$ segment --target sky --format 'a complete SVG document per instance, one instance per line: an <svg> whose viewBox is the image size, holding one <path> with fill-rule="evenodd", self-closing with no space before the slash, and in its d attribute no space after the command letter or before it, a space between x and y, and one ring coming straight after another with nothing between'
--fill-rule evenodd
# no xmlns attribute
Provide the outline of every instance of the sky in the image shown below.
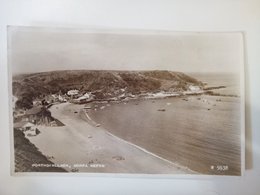
<svg viewBox="0 0 260 195"><path fill-rule="evenodd" d="M190 33L154 31L100 30L44 28L20 27L9 27L8 32L8 51L9 59L8 63L11 67L13 74L40 72L59 70L141 70L166 70L186 72L217 72L238 73L243 65L244 61L243 56L243 37L241 33Z"/></svg>

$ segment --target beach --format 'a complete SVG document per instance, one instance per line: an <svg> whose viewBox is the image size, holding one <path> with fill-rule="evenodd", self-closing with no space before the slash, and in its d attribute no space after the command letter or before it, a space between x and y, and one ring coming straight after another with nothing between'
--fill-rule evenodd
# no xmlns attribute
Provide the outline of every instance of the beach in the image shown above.
<svg viewBox="0 0 260 195"><path fill-rule="evenodd" d="M141 173L154 174L158 173L163 174L191 174L195 172L174 162L169 161L141 148L108 133L102 126L96 127L88 123L88 122L80 110L82 109L82 105L78 105L67 103L63 103L61 104L53 105L50 109L52 116L61 121L66 126L54 127L38 126L41 133L36 136L28 137L33 144L45 155L53 162L58 165L67 164L64 168L68 171L79 172L114 173Z"/></svg>

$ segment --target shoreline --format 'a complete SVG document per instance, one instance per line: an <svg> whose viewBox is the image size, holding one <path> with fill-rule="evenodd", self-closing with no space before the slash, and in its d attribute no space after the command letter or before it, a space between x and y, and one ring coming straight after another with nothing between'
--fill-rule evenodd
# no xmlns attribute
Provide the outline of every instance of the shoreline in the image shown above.
<svg viewBox="0 0 260 195"><path fill-rule="evenodd" d="M198 92L185 91L181 93L177 93L173 94L169 93L164 93L160 96L156 96L156 93L151 93L143 94L135 98L127 97L123 99L113 100L115 99L95 99L80 103L74 102L73 100L69 103L81 105L82 104L101 103L105 102L106 103L111 103L109 102L116 103L120 103L133 101L148 100L157 100L171 98L183 98L191 96L199 96L203 95L214 96L227 97L231 97L240 98L240 95L230 94L217 93L216 91L220 89L226 88L226 86L217 86L215 87L210 87L202 90Z"/></svg>
<svg viewBox="0 0 260 195"><path fill-rule="evenodd" d="M81 167L77 168L76 172L87 172L110 173L131 173L154 174L194 174L194 172L186 168L177 165L177 164L168 162L146 152L140 148L134 146L121 139L110 134L102 127L94 127L88 123L80 116L80 112L74 114L74 110L79 110L82 106L69 103L62 103L62 104L51 106L53 116L64 122L65 126L63 127L40 128L41 134L30 138L30 141L34 143L44 154L54 157L53 162L56 163L63 163L65 162L72 165L79 164L84 164L88 167ZM56 148L52 147L57 144L61 147L63 152ZM103 167L92 168L91 165L102 165ZM73 166L66 171L73 172ZM47 144L43 141L49 139Z"/></svg>
<svg viewBox="0 0 260 195"><path fill-rule="evenodd" d="M193 150L193 145L201 144L203 141L210 149L204 148L202 144L198 149L203 151L203 153L199 152L197 154L198 156L213 152L212 154L226 156L222 163L230 165L230 172L235 174L239 171L235 159L240 156L237 152L236 140L239 133L235 130L240 127L232 127L233 124L227 123L228 115L219 113L224 113L235 114L230 116L232 120L237 119L234 108L240 108L235 106L239 104L239 99L232 97L225 97L221 98L216 96L212 96L205 94L200 97L193 96L165 98L158 100L159 104L154 104L158 101L150 100L140 100L126 102L122 102L118 104L112 104L108 106L102 104L98 106L96 111L91 110L89 114L92 119L97 123L99 123L112 134L121 139L129 141L129 142L146 149L159 156L162 156L167 159L171 159L175 162L176 159L174 153L184 152L186 154ZM218 164L218 158L205 156L206 160L205 162L198 159L205 166L197 165L201 168L195 168L191 169L203 174L209 171L212 174L221 174L221 172L207 170L207 167L211 168L209 163ZM148 111L152 115L156 114L156 118L151 118L152 121L144 119L147 117L142 119L142 124L152 123L151 124L140 129L136 125L132 125L130 121L137 124L141 121L138 118L140 111L142 116L145 116ZM167 122L167 128L173 130L174 134L171 133L165 129L161 132L166 134L164 135L160 135L161 133L154 128L154 124L160 124L157 129L162 127L162 121ZM166 115L171 120L168 113L173 113L172 117L176 118L174 129L172 129L173 126L165 120ZM182 115L183 111L184 110L188 109L192 109L192 119L185 115L178 117L178 113ZM192 126L187 128L188 127L184 124L187 118L197 127L194 130ZM169 148L167 143L172 141L184 146L173 145ZM205 116L208 120L202 127L200 121L205 119ZM214 126L210 125L212 120L215 121L219 121ZM195 157L189 157L186 155L188 163ZM184 135L187 135L184 140L180 141L179 138ZM162 115L161 122L157 123L156 120ZM181 130L184 128L188 131L183 134ZM230 151L230 158L225 151ZM167 139L168 132L171 137L171 139ZM153 106L153 110L145 110L149 108ZM185 147L190 148L189 151L184 150ZM161 147L163 147L166 146L164 153ZM173 103L167 103L168 102L178 102L177 105ZM228 136L228 138L223 140L223 136ZM222 123L229 125L227 126L221 126ZM231 109L230 111L226 112L225 109ZM198 142L195 142L197 139L202 141ZM197 108L200 114L196 113ZM178 163L186 162L182 160ZM215 117L217 113L218 117L216 119ZM185 105L189 107L181 107ZM141 109L145 109L144 113ZM137 114L137 118L133 117ZM124 115L124 117L120 117L120 115ZM187 138L191 136L191 140ZM153 141L153 137L157 138ZM153 144L152 143L157 140L157 142ZM162 143L163 139L166 143ZM192 165L196 165L195 161ZM176 151L175 147L179 148ZM180 128L180 131L176 130ZM133 114L128 114L128 112ZM202 137L201 135L206 135Z"/></svg>
<svg viewBox="0 0 260 195"><path fill-rule="evenodd" d="M144 148L133 143L123 139L117 136L112 133L111 133L107 130L105 129L107 128L102 127L106 132L108 134L116 139L117 139L136 148L140 150L157 158L161 159L161 160L171 164L174 166L180 167L182 169L192 173L195 174L198 172L192 170L187 167L184 166L177 163L175 163L162 157L151 152ZM97 124L93 119L91 119L87 113L83 111L85 115L88 119L89 120L94 123Z"/></svg>

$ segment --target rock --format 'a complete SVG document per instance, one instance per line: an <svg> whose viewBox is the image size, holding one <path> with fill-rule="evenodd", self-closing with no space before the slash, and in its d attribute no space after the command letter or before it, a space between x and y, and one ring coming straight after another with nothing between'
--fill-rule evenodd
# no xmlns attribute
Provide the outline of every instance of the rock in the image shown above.
<svg viewBox="0 0 260 195"><path fill-rule="evenodd" d="M166 111L166 109L159 109L156 111Z"/></svg>
<svg viewBox="0 0 260 195"><path fill-rule="evenodd" d="M125 160L125 158L121 156L114 156L111 158L118 161Z"/></svg>
<svg viewBox="0 0 260 195"><path fill-rule="evenodd" d="M79 172L79 169L75 168L71 169L71 172Z"/></svg>

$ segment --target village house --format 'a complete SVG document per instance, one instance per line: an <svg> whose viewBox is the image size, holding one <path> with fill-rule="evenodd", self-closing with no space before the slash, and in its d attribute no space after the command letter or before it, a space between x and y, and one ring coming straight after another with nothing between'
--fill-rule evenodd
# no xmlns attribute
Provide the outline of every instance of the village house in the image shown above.
<svg viewBox="0 0 260 195"><path fill-rule="evenodd" d="M60 95L58 97L59 102L67 102L67 99L64 97Z"/></svg>
<svg viewBox="0 0 260 195"><path fill-rule="evenodd" d="M40 106L36 106L38 107L34 107L26 111L24 116L25 116L24 120L27 121L31 122L35 124L35 123L37 119L37 115L41 115L40 114L42 111L42 107Z"/></svg>
<svg viewBox="0 0 260 195"><path fill-rule="evenodd" d="M64 124L59 121L60 120L55 119L51 116L51 112L47 109L48 105L47 107L43 106L38 106L40 107L35 107L29 110L27 110L23 116L20 121L27 122L29 122L35 125L53 126L63 126Z"/></svg>
<svg viewBox="0 0 260 195"><path fill-rule="evenodd" d="M82 96L78 98L73 100L74 103L83 104L81 103L86 103L88 99L87 97L83 96Z"/></svg>
<svg viewBox="0 0 260 195"><path fill-rule="evenodd" d="M24 116L25 112L24 110L20 109L18 110L14 110L13 115L13 116L15 119L20 118L23 116Z"/></svg>
<svg viewBox="0 0 260 195"><path fill-rule="evenodd" d="M93 100L93 95L90 93L85 93L84 95L76 99L75 98L73 102L76 103L80 104L84 103L88 103L86 102Z"/></svg>
<svg viewBox="0 0 260 195"><path fill-rule="evenodd" d="M79 90L73 89L75 90L69 90L67 93L68 96L73 97L79 94Z"/></svg>
<svg viewBox="0 0 260 195"><path fill-rule="evenodd" d="M54 94L49 94L51 95L46 95L42 101L42 105L47 105L58 101L58 95Z"/></svg>
<svg viewBox="0 0 260 195"><path fill-rule="evenodd" d="M19 99L17 97L13 96L12 97L12 108L15 109L16 105L15 107L16 101Z"/></svg>
<svg viewBox="0 0 260 195"><path fill-rule="evenodd" d="M35 136L39 134L40 132L35 126L33 123L26 121L22 121L20 122L14 123L14 129L20 130L21 131L25 133L25 135L30 136Z"/></svg>
<svg viewBox="0 0 260 195"><path fill-rule="evenodd" d="M34 100L33 102L33 106L38 106L42 105L42 104L41 100Z"/></svg>
<svg viewBox="0 0 260 195"><path fill-rule="evenodd" d="M37 106L39 107L34 107L26 111L24 117L23 121L28 121L34 124L47 124L51 122L51 114L46 108L42 106Z"/></svg>
<svg viewBox="0 0 260 195"><path fill-rule="evenodd" d="M32 129L35 125L33 123L26 121L22 121L20 122L14 123L14 128L24 132L25 131Z"/></svg>
<svg viewBox="0 0 260 195"><path fill-rule="evenodd" d="M201 90L202 89L198 86L190 85L189 88L189 90L193 92L197 92Z"/></svg>

